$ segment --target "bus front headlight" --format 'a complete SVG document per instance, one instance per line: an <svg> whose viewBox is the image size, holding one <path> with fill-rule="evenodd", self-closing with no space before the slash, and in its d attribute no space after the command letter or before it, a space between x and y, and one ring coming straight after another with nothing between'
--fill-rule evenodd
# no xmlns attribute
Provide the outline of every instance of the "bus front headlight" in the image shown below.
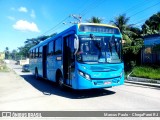
<svg viewBox="0 0 160 120"><path fill-rule="evenodd" d="M78 72L79 74L80 75L86 79L88 80L92 79L89 77L91 76L79 70Z"/></svg>
<svg viewBox="0 0 160 120"><path fill-rule="evenodd" d="M87 74L85 74L85 78L89 80L90 80L90 76Z"/></svg>

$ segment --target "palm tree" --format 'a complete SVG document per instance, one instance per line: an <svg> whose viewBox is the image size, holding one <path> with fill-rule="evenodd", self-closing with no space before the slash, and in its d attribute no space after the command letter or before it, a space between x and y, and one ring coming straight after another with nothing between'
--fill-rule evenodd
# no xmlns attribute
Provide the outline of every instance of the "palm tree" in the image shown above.
<svg viewBox="0 0 160 120"><path fill-rule="evenodd" d="M122 34L125 34L129 26L128 24L129 20L129 17L126 17L126 14L121 14L123 15L118 15L120 16L113 18L115 19L110 21L111 23L119 28Z"/></svg>
<svg viewBox="0 0 160 120"><path fill-rule="evenodd" d="M91 19L87 20L86 21L90 23L102 23L103 20L101 18L93 16Z"/></svg>
<svg viewBox="0 0 160 120"><path fill-rule="evenodd" d="M121 14L123 15L119 15L119 16L114 18L114 20L111 20L110 23L111 23L119 28L121 33L122 33L123 37L123 38L125 41L126 45L131 45L132 40L130 38L131 34L133 34L131 30L130 32L130 26L132 25L128 25L129 19L129 17L126 17L126 14Z"/></svg>

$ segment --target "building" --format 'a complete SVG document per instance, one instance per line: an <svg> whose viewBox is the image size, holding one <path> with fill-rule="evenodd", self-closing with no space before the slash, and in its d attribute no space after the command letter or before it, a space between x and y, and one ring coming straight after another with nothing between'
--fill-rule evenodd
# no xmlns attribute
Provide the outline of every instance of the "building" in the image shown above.
<svg viewBox="0 0 160 120"><path fill-rule="evenodd" d="M160 34L155 34L153 35L149 35L144 37L144 46L142 50L141 59L142 63L156 64L160 64Z"/></svg>
<svg viewBox="0 0 160 120"><path fill-rule="evenodd" d="M5 58L5 53L4 52L0 52L0 60L4 60Z"/></svg>

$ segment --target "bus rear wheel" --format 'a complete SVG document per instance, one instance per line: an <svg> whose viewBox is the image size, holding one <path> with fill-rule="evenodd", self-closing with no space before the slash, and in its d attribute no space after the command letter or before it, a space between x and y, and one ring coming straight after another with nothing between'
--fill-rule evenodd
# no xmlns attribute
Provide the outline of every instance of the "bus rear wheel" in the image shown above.
<svg viewBox="0 0 160 120"><path fill-rule="evenodd" d="M64 89L64 87L63 78L61 74L58 74L57 76L57 80L58 86L61 88L59 89Z"/></svg>

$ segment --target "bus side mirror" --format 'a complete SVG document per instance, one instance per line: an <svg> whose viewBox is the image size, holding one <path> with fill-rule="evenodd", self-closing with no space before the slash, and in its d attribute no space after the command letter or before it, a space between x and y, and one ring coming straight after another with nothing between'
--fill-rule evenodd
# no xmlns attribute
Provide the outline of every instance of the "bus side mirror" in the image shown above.
<svg viewBox="0 0 160 120"><path fill-rule="evenodd" d="M76 54L78 50L79 46L79 40L77 35L75 34L74 42L74 46L75 52L74 54Z"/></svg>

